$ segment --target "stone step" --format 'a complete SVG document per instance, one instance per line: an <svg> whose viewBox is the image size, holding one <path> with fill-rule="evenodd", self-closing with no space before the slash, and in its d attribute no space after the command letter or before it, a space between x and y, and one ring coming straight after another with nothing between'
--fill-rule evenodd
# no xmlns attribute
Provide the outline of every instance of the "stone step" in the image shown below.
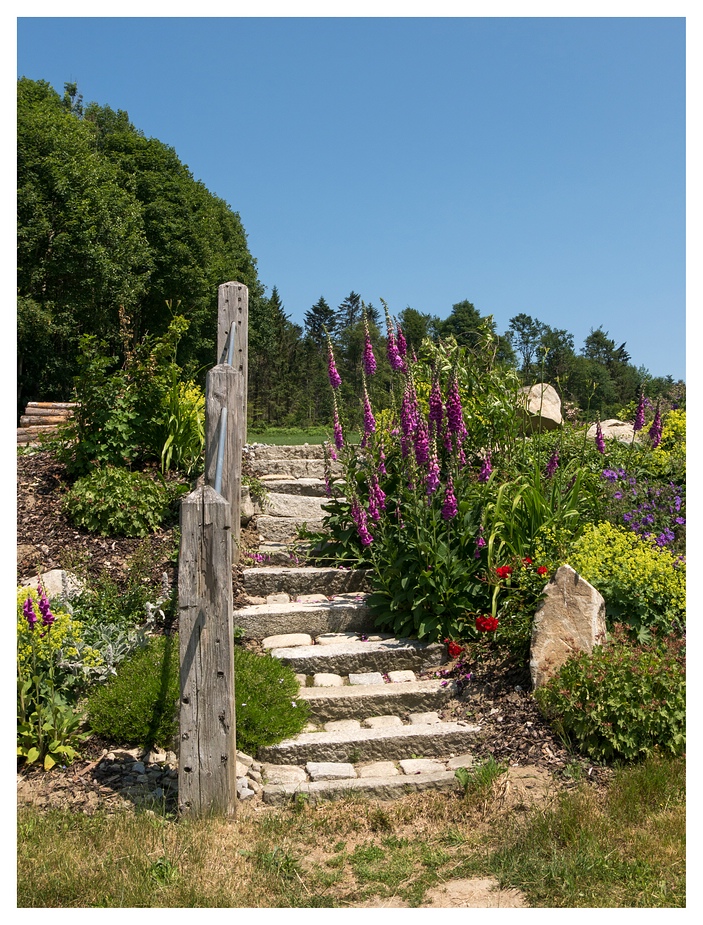
<svg viewBox="0 0 703 925"><path fill-rule="evenodd" d="M315 478L282 478L274 476L259 476L260 480L268 492L288 495L327 498L325 479Z"/></svg>
<svg viewBox="0 0 703 925"><path fill-rule="evenodd" d="M234 625L243 629L245 637L259 639L269 636L291 633L308 633L313 636L349 631L362 633L373 632L373 620L365 604L365 595L336 595L331 601L315 603L300 602L249 605L234 611ZM310 646L292 649L295 653L299 648L321 649L325 647ZM280 649L285 655L289 649Z"/></svg>
<svg viewBox="0 0 703 925"><path fill-rule="evenodd" d="M447 661L446 647L439 643L423 643L417 640L392 638L379 641L353 641L329 645L298 646L272 649L271 653L298 674L311 675L323 673L345 676L358 672L383 672L406 669L421 671L438 667ZM303 628L289 632L309 632L313 635L322 635ZM372 623L372 618L365 607L368 623ZM238 615L242 611L235 611L235 621L239 626ZM339 632L344 630L332 629L323 632ZM359 633L358 627L346 627ZM262 607L274 605L258 605Z"/></svg>
<svg viewBox="0 0 703 925"><path fill-rule="evenodd" d="M324 480L324 462L323 458L317 459L293 458L262 459L249 458L249 465L253 475L265 482L264 476L275 476L280 479L292 480L302 478ZM338 479L342 474L342 466L337 462L333 462L331 469L332 476Z"/></svg>
<svg viewBox="0 0 703 925"><path fill-rule="evenodd" d="M294 598L300 595L320 592L328 596L345 593L365 592L369 590L368 571L360 569L356 570L338 568L252 566L242 568L242 582L245 593L251 596L265 597L270 594L284 592Z"/></svg>
<svg viewBox="0 0 703 925"><path fill-rule="evenodd" d="M398 716L413 712L427 712L440 710L456 692L456 683L436 680L414 681L365 685L345 685L337 687L301 687L299 697L310 705L310 722L321 723L353 717L359 720L371 717L392 714Z"/></svg>
<svg viewBox="0 0 703 925"><path fill-rule="evenodd" d="M319 521L325 516L326 512L323 507L328 501L328 497L314 497L303 495L284 494L277 492L269 492L262 504L255 505L260 513L276 517L288 518L300 522L315 520Z"/></svg>
<svg viewBox="0 0 703 925"><path fill-rule="evenodd" d="M410 793L432 790L451 791L460 789L461 785L454 771L439 771L409 775L400 775L341 779L337 780L306 781L280 785L266 785L263 789L263 802L273 806L283 806L298 797L298 793L312 804L325 800L330 801L355 795L370 799L387 801L397 799Z"/></svg>
<svg viewBox="0 0 703 925"><path fill-rule="evenodd" d="M246 445L244 451L245 457L249 460L268 461L282 459L324 459L324 452L322 444L284 445L272 445L260 443Z"/></svg>
<svg viewBox="0 0 703 925"><path fill-rule="evenodd" d="M280 517L261 514L256 517L256 529L262 543L292 544L297 539L299 526L305 526L310 532L321 532L323 528L322 518L300 521L287 517Z"/></svg>
<svg viewBox="0 0 703 925"><path fill-rule="evenodd" d="M385 725L374 728L364 728L345 730L304 732L293 738L285 739L276 745L262 747L258 750L257 760L272 764L300 765L309 762L351 762L406 759L411 756L434 757L467 752L476 739L481 727L463 722L440 722L429 723L411 723L407 725Z"/></svg>

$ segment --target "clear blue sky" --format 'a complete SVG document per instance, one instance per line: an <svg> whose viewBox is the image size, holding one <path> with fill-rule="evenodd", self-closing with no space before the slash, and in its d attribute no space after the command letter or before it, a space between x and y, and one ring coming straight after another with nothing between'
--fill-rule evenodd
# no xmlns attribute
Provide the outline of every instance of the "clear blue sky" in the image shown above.
<svg viewBox="0 0 703 925"><path fill-rule="evenodd" d="M574 334L577 350L591 329L600 326L653 374L685 378L685 19L678 18L35 18L18 20L17 75L46 80L61 92L65 81L76 81L84 99L127 111L134 126L172 146L196 177L240 214L264 286L277 286L287 313L296 324L321 295L335 308L353 289L378 307L383 297L395 314L408 306L446 318L455 302L469 298L482 314L493 314L500 333L520 311Z"/></svg>

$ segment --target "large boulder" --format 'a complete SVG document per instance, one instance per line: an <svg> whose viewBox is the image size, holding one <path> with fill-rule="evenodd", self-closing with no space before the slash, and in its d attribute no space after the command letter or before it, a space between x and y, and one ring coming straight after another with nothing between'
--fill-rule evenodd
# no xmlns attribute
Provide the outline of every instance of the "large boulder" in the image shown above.
<svg viewBox="0 0 703 925"><path fill-rule="evenodd" d="M609 419L600 423L603 436L606 439L614 439L624 443L632 443L634 433L634 427L632 423L625 422L615 419ZM591 439L595 440L597 428L597 423L593 423L587 432L587 437ZM636 434L635 439L638 441L642 439L642 430Z"/></svg>
<svg viewBox="0 0 703 925"><path fill-rule="evenodd" d="M52 600L56 598L64 598L69 601L81 594L85 587L84 582L75 575L62 569L55 569L33 576L23 583L22 587L29 587L37 591L40 582L47 597Z"/></svg>
<svg viewBox="0 0 703 925"><path fill-rule="evenodd" d="M543 430L555 430L562 426L563 422L560 397L554 388L546 383L538 383L530 387L524 387L519 390L518 397L518 402L522 417L522 426L524 430L538 431Z"/></svg>
<svg viewBox="0 0 703 925"><path fill-rule="evenodd" d="M533 689L540 687L553 677L570 657L581 652L592 652L594 646L604 644L606 637L605 602L599 592L568 565L563 565L556 572L545 588L546 596L534 619L531 643L530 667Z"/></svg>

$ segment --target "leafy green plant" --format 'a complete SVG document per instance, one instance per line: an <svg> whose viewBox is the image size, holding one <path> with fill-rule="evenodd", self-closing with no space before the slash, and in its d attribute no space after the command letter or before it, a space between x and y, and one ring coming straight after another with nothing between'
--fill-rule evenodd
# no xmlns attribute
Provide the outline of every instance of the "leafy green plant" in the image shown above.
<svg viewBox="0 0 703 925"><path fill-rule="evenodd" d="M90 727L94 732L120 744L130 745L170 747L178 728L177 705L180 691L179 682L179 658L178 639L174 636L157 636L148 641L146 646L136 651L118 666L116 676L92 692L88 697L87 712Z"/></svg>
<svg viewBox="0 0 703 925"><path fill-rule="evenodd" d="M187 485L159 482L143 473L109 466L103 469L98 469L78 480L67 494L64 501L65 509L75 524L88 530L106 535L122 535L134 537L143 537L159 528L172 508L175 498L187 491Z"/></svg>
<svg viewBox="0 0 703 925"><path fill-rule="evenodd" d="M151 639L146 647L137 651L118 666L116 677L90 695L88 701L88 717L91 728L100 735L123 744L168 746L178 728L177 708L180 689L178 643L177 636L159 636ZM269 655L261 656L237 646L234 651L235 663L236 738L238 749L255 754L259 746L274 744L286 737L297 734L307 722L308 708L307 702L298 698L299 688L294 672Z"/></svg>
<svg viewBox="0 0 703 925"><path fill-rule="evenodd" d="M574 543L569 558L570 564L604 596L609 620L626 623L641 642L649 640L652 629L656 628L665 633L674 630L682 634L685 626L686 598L685 593L686 571L684 563L667 550L659 547L652 540L640 538L633 533L608 523L587 526L582 537Z"/></svg>
<svg viewBox="0 0 703 925"><path fill-rule="evenodd" d="M86 737L81 731L82 715L76 708L76 683L66 659L78 654L81 643L81 625L65 611L53 610L42 590L38 593L28 588L20 588L18 592L17 649L17 753L28 765L39 760L47 771L58 763L68 764L76 757L78 744ZM100 654L86 646L81 653L86 663L99 664Z"/></svg>
<svg viewBox="0 0 703 925"><path fill-rule="evenodd" d="M186 477L191 478L203 469L205 437L204 427L205 407L205 398L201 389L193 382L180 382L178 369L174 363L169 367L170 385L164 398L165 412L165 439L161 453L161 461L162 473L174 467L184 473Z"/></svg>
<svg viewBox="0 0 703 925"><path fill-rule="evenodd" d="M556 676L534 693L537 703L555 730L582 752L597 761L618 759L632 761L651 755L657 748L671 755L681 755L685 748L685 653L683 641L671 635L652 645L632 645L622 625L617 625L611 640L604 646L595 648L592 654L585 653L568 660Z"/></svg>

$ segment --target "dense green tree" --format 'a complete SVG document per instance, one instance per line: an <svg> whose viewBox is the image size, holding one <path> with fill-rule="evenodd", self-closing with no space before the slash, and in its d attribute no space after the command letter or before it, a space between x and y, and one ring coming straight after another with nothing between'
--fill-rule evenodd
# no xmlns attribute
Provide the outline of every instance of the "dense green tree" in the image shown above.
<svg viewBox="0 0 703 925"><path fill-rule="evenodd" d="M540 364L539 349L542 337L546 331L546 326L541 322L524 313L520 313L509 320L509 335L512 347L521 358L521 375L525 383L530 382Z"/></svg>
<svg viewBox="0 0 703 925"><path fill-rule="evenodd" d="M407 307L399 314L399 320L409 347L417 352L422 342L426 337L436 341L438 334L438 330L441 323L439 318L428 313L422 313L411 307Z"/></svg>

